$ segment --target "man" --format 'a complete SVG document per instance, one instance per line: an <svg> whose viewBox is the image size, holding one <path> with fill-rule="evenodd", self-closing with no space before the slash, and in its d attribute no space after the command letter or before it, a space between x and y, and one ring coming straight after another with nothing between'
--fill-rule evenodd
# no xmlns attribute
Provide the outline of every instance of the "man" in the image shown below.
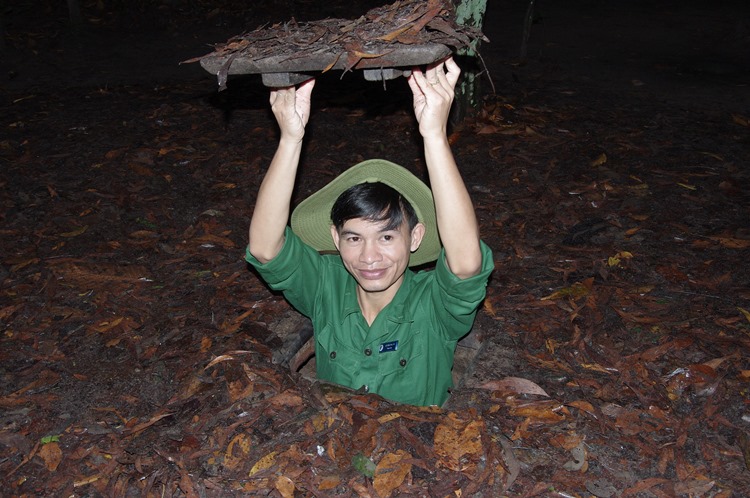
<svg viewBox="0 0 750 498"><path fill-rule="evenodd" d="M352 167L298 206L292 215L292 229L286 226L308 116L314 79L293 87L271 90L270 103L281 131L279 145L259 190L250 226L247 259L273 289L280 290L294 307L313 321L317 375L320 379L379 394L394 401L417 405L441 405L448 398L455 345L471 328L493 266L491 251L481 240L472 203L456 165L447 137L447 122L460 70L451 57L428 67L425 73L415 68L408 78L432 190L403 168L383 160L371 160ZM413 272L407 268L438 259L434 271ZM326 249L337 250L339 254L320 255Z"/></svg>

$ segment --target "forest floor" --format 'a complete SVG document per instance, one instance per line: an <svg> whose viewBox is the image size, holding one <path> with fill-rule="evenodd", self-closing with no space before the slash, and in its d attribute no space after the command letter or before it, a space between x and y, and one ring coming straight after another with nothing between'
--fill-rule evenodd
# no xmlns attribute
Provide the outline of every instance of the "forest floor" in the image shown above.
<svg viewBox="0 0 750 498"><path fill-rule="evenodd" d="M273 362L297 316L280 296L270 292L242 260L254 196L276 146L277 132L259 77L236 78L219 94L214 77L181 61L210 51L209 45L268 22L357 16L382 1L327 2L325 10L309 1L254 2L251 12L219 0L215 2L129 2L114 14L84 1L85 27L71 32L62 2L19 2L0 13L3 25L0 137L0 496L383 496L742 497L750 490L750 90L748 8L740 2L660 2L613 2L578 0L560 5L538 3L525 60L519 58L525 2L490 2L485 22L483 98L480 110L451 131L452 146L477 210L484 240L494 249L495 269L473 333L461 345L456 387L444 408L416 408L330 386ZM356 73L319 76L295 203L365 158L382 157L425 173L407 86L402 78L384 84L366 82Z"/></svg>

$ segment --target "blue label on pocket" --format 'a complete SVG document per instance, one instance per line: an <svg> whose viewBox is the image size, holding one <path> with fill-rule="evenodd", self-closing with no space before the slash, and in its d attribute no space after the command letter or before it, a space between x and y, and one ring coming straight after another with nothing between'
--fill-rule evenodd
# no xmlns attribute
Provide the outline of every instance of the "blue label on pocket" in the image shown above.
<svg viewBox="0 0 750 498"><path fill-rule="evenodd" d="M398 347L398 341L390 341L392 342L387 342L380 345L379 348L379 352L381 353L388 352L397 351Z"/></svg>

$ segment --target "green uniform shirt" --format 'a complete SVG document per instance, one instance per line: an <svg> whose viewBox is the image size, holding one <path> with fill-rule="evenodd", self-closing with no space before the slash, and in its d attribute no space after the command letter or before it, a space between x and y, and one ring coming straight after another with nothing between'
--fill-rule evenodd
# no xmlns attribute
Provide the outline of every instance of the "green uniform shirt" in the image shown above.
<svg viewBox="0 0 750 498"><path fill-rule="evenodd" d="M435 270L416 273L407 269L401 286L391 302L378 315L370 327L361 313L356 294L357 282L347 271L339 255L322 255L304 243L287 226L285 243L279 255L264 265L247 253L246 260L253 265L272 289L282 291L287 300L301 313L311 319L314 331L317 375L319 379L374 393L398 402L415 405L442 405L452 384L451 370L457 341L471 329L478 307L485 295L488 278L494 266L490 248L482 243L482 270L478 275L462 280L451 273L446 264L444 250L440 254Z"/></svg>

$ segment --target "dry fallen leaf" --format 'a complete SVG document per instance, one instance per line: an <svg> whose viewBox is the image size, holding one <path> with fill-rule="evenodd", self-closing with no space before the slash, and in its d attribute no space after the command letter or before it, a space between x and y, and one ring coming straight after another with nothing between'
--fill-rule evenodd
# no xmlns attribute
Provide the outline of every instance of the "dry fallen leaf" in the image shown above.
<svg viewBox="0 0 750 498"><path fill-rule="evenodd" d="M528 418L531 423L556 423L565 419L567 411L563 405L556 401L550 400L526 403L511 408L510 413L514 416L519 416Z"/></svg>
<svg viewBox="0 0 750 498"><path fill-rule="evenodd" d="M594 416L596 416L596 411L594 407L590 402L579 400L575 400L565 404L572 407L577 408Z"/></svg>
<svg viewBox="0 0 750 498"><path fill-rule="evenodd" d="M290 389L276 395L268 399L268 403L273 406L278 408L291 407L301 406L304 402L301 396L295 391Z"/></svg>
<svg viewBox="0 0 750 498"><path fill-rule="evenodd" d="M716 481L705 479L694 479L687 481L676 483L674 489L677 494L681 496L704 496L716 485Z"/></svg>
<svg viewBox="0 0 750 498"><path fill-rule="evenodd" d="M560 447L566 450L570 451L575 448L582 444L584 439L581 435L574 432L564 433L558 434L550 438L550 443L554 446Z"/></svg>
<svg viewBox="0 0 750 498"><path fill-rule="evenodd" d="M465 455L477 455L482 451L481 428L484 422L480 419L466 421L459 419L457 415L451 412L446 419L436 427L434 438L434 450L443 465L454 471L464 471L470 464L461 458Z"/></svg>
<svg viewBox="0 0 750 498"><path fill-rule="evenodd" d="M241 465L246 460L251 448L251 441L248 435L244 433L239 433L229 443L225 451L223 465L230 469L234 469Z"/></svg>
<svg viewBox="0 0 750 498"><path fill-rule="evenodd" d="M742 115L736 113L732 113L732 119L735 124L746 127L750 127L750 118L748 118Z"/></svg>
<svg viewBox="0 0 750 498"><path fill-rule="evenodd" d="M249 472L249 477L261 471L269 468L275 464L277 452L273 451L266 455L256 462Z"/></svg>
<svg viewBox="0 0 750 498"><path fill-rule="evenodd" d="M237 379L239 380L227 381L227 388L229 395L229 397L233 402L238 400L243 399L253 394L254 390L254 384L244 379Z"/></svg>
<svg viewBox="0 0 750 498"><path fill-rule="evenodd" d="M488 381L480 385L479 388L495 391L501 391L502 393L519 394L528 394L549 397L549 395L542 388L532 381L523 378L513 377L507 377L500 380Z"/></svg>
<svg viewBox="0 0 750 498"><path fill-rule="evenodd" d="M573 458L562 465L567 471L577 471L584 472L588 469L587 452L584 443L581 441L578 445L569 450L572 457Z"/></svg>
<svg viewBox="0 0 750 498"><path fill-rule="evenodd" d="M595 167L600 166L606 163L608 159L606 154L604 153L603 153L589 163L593 167Z"/></svg>
<svg viewBox="0 0 750 498"><path fill-rule="evenodd" d="M632 258L633 254L627 251L621 251L612 256L608 258L608 267L617 267L621 265L622 260L627 260Z"/></svg>
<svg viewBox="0 0 750 498"><path fill-rule="evenodd" d="M563 288L554 292L553 293L541 298L542 301L569 298L574 300L588 295L591 290L593 283L593 279L588 279L583 282L577 282L569 287Z"/></svg>
<svg viewBox="0 0 750 498"><path fill-rule="evenodd" d="M340 476L325 476L319 481L317 489L320 491L327 491L336 488L341 482Z"/></svg>
<svg viewBox="0 0 750 498"><path fill-rule="evenodd" d="M278 476L274 484L277 491L281 494L283 498L294 498L295 487L294 483L289 477L283 476Z"/></svg>
<svg viewBox="0 0 750 498"><path fill-rule="evenodd" d="M729 237L709 237L709 239L718 242L722 246L731 249L745 249L750 248L750 240L746 239L741 239Z"/></svg>
<svg viewBox="0 0 750 498"><path fill-rule="evenodd" d="M744 462L746 469L750 471L750 435L744 431L739 431L738 444L742 453Z"/></svg>
<svg viewBox="0 0 750 498"><path fill-rule="evenodd" d="M87 225L78 228L74 230L69 232L61 233L60 236L67 238L72 238L81 235L87 231L88 227Z"/></svg>
<svg viewBox="0 0 750 498"><path fill-rule="evenodd" d="M373 485L379 496L384 498L391 495L395 489L401 485L411 469L411 463L403 463L403 461L411 458L412 456L404 450L396 450L396 452L385 454L376 467Z"/></svg>
<svg viewBox="0 0 750 498"><path fill-rule="evenodd" d="M50 442L50 443L42 445L37 454L44 462L46 467L50 472L54 472L62 461L63 454L58 442Z"/></svg>

